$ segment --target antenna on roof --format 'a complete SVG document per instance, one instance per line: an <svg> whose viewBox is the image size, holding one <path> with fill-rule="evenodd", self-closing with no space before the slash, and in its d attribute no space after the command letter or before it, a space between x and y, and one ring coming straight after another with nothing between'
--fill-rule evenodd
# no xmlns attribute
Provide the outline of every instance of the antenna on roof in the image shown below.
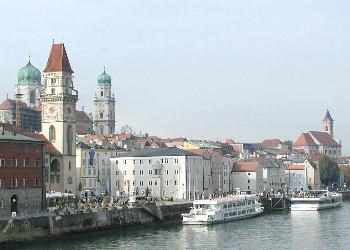
<svg viewBox="0 0 350 250"><path fill-rule="evenodd" d="M106 73L106 66L104 64L104 73Z"/></svg>
<svg viewBox="0 0 350 250"><path fill-rule="evenodd" d="M28 63L31 63L31 56L29 52L28 59Z"/></svg>

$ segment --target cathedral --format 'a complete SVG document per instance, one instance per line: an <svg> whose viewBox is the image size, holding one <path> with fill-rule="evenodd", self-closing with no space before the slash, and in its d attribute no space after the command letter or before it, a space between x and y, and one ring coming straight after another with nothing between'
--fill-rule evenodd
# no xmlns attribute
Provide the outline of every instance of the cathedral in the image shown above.
<svg viewBox="0 0 350 250"><path fill-rule="evenodd" d="M89 115L83 111L77 110L78 92L74 85L73 78L74 71L71 66L66 49L63 43L53 43L49 55L46 65L42 73L30 61L17 72L16 99L6 99L0 106L0 122L15 126L27 135L46 142L45 164L46 190L77 193L79 184L79 173L77 173L77 165L81 164L77 160L76 139L78 134L89 134L94 133L104 136L108 136L115 133L115 97L112 91L112 77L104 70L97 78L97 82L93 104L94 112Z"/></svg>
<svg viewBox="0 0 350 250"><path fill-rule="evenodd" d="M310 131L302 133L293 144L293 148L295 151L299 151L311 156L316 155L326 155L333 158L341 157L341 143L336 141L334 138L334 120L330 114L331 113L327 110L323 120L323 131Z"/></svg>

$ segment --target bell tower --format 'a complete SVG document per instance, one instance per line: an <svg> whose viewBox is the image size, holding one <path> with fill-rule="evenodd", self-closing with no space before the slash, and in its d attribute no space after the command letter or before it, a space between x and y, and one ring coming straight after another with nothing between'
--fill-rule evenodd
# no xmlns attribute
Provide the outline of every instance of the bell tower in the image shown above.
<svg viewBox="0 0 350 250"><path fill-rule="evenodd" d="M64 44L63 43L57 44L53 43L48 60L43 73L43 90L41 95L42 111L42 132L46 137L55 147L60 153L62 158L59 165L56 170L60 173L60 177L55 180L56 191L67 191L76 192L76 154L75 150L76 144L76 121L75 117L76 105L78 98L78 91L74 89L73 82L73 71L70 65Z"/></svg>
<svg viewBox="0 0 350 250"><path fill-rule="evenodd" d="M98 76L97 81L98 84L96 90L94 100L94 129L97 134L105 135L109 135L115 133L115 98L112 92L111 87L111 79L110 75L106 73L105 68L103 73Z"/></svg>
<svg viewBox="0 0 350 250"><path fill-rule="evenodd" d="M325 118L324 116L323 123L324 131L328 133L333 139L334 135L334 121L330 114L329 110L327 110L326 113Z"/></svg>

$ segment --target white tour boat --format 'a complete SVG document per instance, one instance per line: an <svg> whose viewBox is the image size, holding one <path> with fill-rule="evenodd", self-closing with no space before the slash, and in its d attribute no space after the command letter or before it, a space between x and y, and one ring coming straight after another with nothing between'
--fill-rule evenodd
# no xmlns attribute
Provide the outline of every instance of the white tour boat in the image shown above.
<svg viewBox="0 0 350 250"><path fill-rule="evenodd" d="M233 195L222 198L199 200L195 200L191 209L189 213L182 214L183 220L183 224L209 224L225 222L244 219L257 216L262 214L264 210L262 206L258 201L256 195Z"/></svg>
<svg viewBox="0 0 350 250"><path fill-rule="evenodd" d="M313 191L310 191L306 193L301 193L292 197L291 200L291 211L316 211L324 209L333 208L341 206L343 201L342 200L342 194L325 190L321 190L315 191L317 190Z"/></svg>

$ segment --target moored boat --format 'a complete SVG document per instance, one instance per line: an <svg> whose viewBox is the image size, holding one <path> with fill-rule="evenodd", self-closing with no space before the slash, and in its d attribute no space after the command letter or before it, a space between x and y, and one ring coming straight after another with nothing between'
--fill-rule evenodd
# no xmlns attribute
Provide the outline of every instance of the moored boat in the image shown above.
<svg viewBox="0 0 350 250"><path fill-rule="evenodd" d="M292 197L291 200L291 211L317 211L319 210L333 208L341 206L343 201L342 200L342 194L325 190L316 190L314 191L310 191L305 193L301 193Z"/></svg>
<svg viewBox="0 0 350 250"><path fill-rule="evenodd" d="M256 195L232 195L222 198L199 200L195 200L191 209L189 213L183 214L182 215L183 218L182 223L186 225L201 224L210 224L227 222L231 221L244 219L257 216L262 214L264 210L260 202L258 202Z"/></svg>

